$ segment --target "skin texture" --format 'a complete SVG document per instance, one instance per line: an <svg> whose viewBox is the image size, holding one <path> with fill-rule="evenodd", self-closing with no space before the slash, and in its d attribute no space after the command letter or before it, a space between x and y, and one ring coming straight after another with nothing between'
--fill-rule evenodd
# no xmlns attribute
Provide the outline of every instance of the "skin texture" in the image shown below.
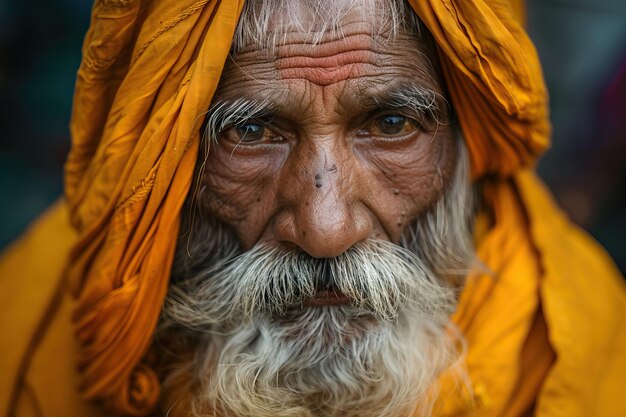
<svg viewBox="0 0 626 417"><path fill-rule="evenodd" d="M407 226L440 198L453 172L456 146L453 132L441 85L427 44L415 35L401 32L392 39L375 31L358 16L353 16L342 26L342 34L326 33L318 44L311 45L295 30L281 28L287 33L273 51L245 48L227 62L214 102L244 99L271 102L271 115L224 128L211 146L202 177L210 213L232 227L246 251L262 240L297 246L314 257L335 257L359 241L374 238L398 242ZM438 111L421 113L409 108L390 108L384 104L391 93L415 87L424 88L437 93Z"/></svg>

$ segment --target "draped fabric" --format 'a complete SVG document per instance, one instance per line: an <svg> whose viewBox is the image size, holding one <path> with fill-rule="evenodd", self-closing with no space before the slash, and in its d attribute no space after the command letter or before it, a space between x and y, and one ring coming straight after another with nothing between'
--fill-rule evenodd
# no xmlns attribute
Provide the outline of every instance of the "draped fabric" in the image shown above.
<svg viewBox="0 0 626 417"><path fill-rule="evenodd" d="M626 411L620 392L626 380L626 326L622 320L626 315L626 284L605 252L584 233L570 224L554 203L543 185L532 171L521 170L508 180L492 179L483 181L484 201L489 208L488 225L484 217L477 219L480 238L477 255L492 272L469 275L453 320L464 336L468 347L464 365L471 383L471 389L465 389L451 381L450 375L444 375L441 382L442 388L435 415L441 417L507 417L522 416L553 417L624 416Z"/></svg>
<svg viewBox="0 0 626 417"><path fill-rule="evenodd" d="M167 288L178 228L178 215L189 188L198 148L202 111L208 108L228 52L242 2L209 0L180 1L100 0L94 4L91 25L84 41L82 62L78 72L71 125L72 148L66 164L66 198L70 205L72 225L81 233L68 265L72 292L78 300L74 315L77 337L81 345L79 365L83 379L81 388L85 396L107 400L113 409L136 415L144 415L154 409L159 393L157 377L148 364L141 362L149 346Z"/></svg>
<svg viewBox="0 0 626 417"><path fill-rule="evenodd" d="M66 166L66 195L72 223L79 235L66 267L76 305L73 316L80 353L81 391L86 398L104 400L111 409L125 415L147 415L154 411L159 397L159 383L147 355L166 292L178 229L179 214L191 182L200 141L199 132L227 56L243 0L96 0L77 78L71 127L72 147ZM539 255L550 242L540 231L533 235L535 217L528 217L525 197L518 190L539 187L533 179L516 183L520 171L532 165L548 144L547 99L536 52L504 0L411 0L411 4L435 38L451 98L470 151L473 178L489 181L486 201L497 214L492 230L507 230L493 242L482 242L479 253L491 269L513 278L525 274L522 293L516 293L523 307L515 332L484 319L482 331L470 317L486 317L487 312L500 314L489 296L505 282L471 277L455 319L472 344L507 336L510 349L499 354L514 354L518 359L527 340L535 333L539 349L536 375L545 375L560 347L551 333L551 349L544 337L542 308L553 318L572 305L540 304L539 294L557 291L555 285L540 289L541 276L550 269ZM511 399L521 374L517 371L501 388L500 398ZM502 245L509 245L509 260L500 251ZM511 364L504 360L487 375ZM541 378L537 378L531 392L538 391ZM453 414L452 400L443 408ZM519 243L519 252L510 246Z"/></svg>
<svg viewBox="0 0 626 417"><path fill-rule="evenodd" d="M435 38L447 85L470 152L472 172L475 179L486 174L509 175L521 168L531 165L548 146L550 130L548 119L547 96L537 55L532 43L514 16L514 6L505 0L486 1L422 0L410 0L411 5Z"/></svg>

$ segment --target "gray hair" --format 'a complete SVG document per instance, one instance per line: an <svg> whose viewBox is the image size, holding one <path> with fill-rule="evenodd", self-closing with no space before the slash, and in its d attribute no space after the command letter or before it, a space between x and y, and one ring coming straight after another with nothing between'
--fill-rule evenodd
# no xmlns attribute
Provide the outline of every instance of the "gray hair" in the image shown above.
<svg viewBox="0 0 626 417"><path fill-rule="evenodd" d="M419 20L406 1L370 0L339 0L335 1L321 0L301 0L297 1L283 0L250 0L245 3L234 37L232 50L236 53L247 47L258 49L274 50L275 46L281 42L288 31L293 30L307 35L306 44L318 44L326 34L334 35L342 33L342 21L348 15L356 11L365 15L369 21L376 23L370 28L372 36L383 34L391 39L401 30L420 35L420 24Z"/></svg>

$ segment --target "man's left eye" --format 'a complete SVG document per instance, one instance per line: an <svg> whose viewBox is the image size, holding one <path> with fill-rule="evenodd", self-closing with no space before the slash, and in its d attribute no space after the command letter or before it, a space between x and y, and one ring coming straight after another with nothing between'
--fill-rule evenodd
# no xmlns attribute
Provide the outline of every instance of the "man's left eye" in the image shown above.
<svg viewBox="0 0 626 417"><path fill-rule="evenodd" d="M377 136L393 136L395 137L404 135L412 132L418 127L416 121L408 117L398 114L389 114L387 115L379 116L370 123L366 130L370 135Z"/></svg>

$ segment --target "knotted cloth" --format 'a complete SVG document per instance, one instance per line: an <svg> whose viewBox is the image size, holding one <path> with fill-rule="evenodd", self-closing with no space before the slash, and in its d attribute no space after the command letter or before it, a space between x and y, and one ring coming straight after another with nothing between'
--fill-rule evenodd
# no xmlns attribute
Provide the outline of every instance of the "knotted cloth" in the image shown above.
<svg viewBox="0 0 626 417"><path fill-rule="evenodd" d="M191 183L200 142L200 127L219 80L243 4L243 0L96 0L77 78L71 127L72 147L66 166L66 196L79 239L73 248L67 268L76 305L73 318L81 352L79 362L84 396L104 401L120 414L142 416L155 411L159 397L159 382L146 357L166 292L178 231L179 213ZM548 145L547 99L536 52L505 0L411 0L411 5L434 36L453 105L469 148L473 179L494 178L485 199L494 209L493 229L499 238L488 238L478 254L498 261L487 264L502 275L523 264L529 280L524 293L533 300L524 313L525 326L518 328L514 344L518 352L540 320L539 283L545 270L555 271L538 259L541 248L532 242L533 223L526 212L522 188L538 188L536 180L517 178ZM476 318L493 311L483 305L492 297L494 281L487 284L477 278L469 280L455 319L470 341L492 339L474 333L477 325L493 328ZM541 337L540 373L553 362L553 349L559 353L558 341L551 340L552 350ZM516 376L499 388L508 390L498 398L514 392ZM509 213L508 206L516 217L503 225L497 213ZM522 252L502 246L517 241L524 243ZM564 303L553 311L574 308ZM528 391L537 394L538 382ZM469 354L468 363L480 356ZM518 263L507 264L508 255ZM455 407L446 405L451 416ZM509 366L507 361L492 363ZM520 239L510 239L511 232Z"/></svg>

